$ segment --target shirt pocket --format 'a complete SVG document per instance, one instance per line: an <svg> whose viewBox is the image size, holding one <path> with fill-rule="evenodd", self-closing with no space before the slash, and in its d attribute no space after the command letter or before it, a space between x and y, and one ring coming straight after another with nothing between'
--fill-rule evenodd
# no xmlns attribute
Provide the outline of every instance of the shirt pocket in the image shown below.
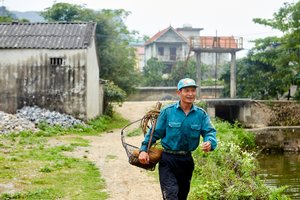
<svg viewBox="0 0 300 200"><path fill-rule="evenodd" d="M191 138L199 138L200 135L201 125L192 125L190 126L191 130L191 136L190 134Z"/></svg>
<svg viewBox="0 0 300 200"><path fill-rule="evenodd" d="M172 128L176 128L174 129L179 128L181 127L181 123L179 122L169 122L169 127Z"/></svg>
<svg viewBox="0 0 300 200"><path fill-rule="evenodd" d="M181 130L181 122L169 122L168 124L168 128L167 132L170 134L167 134L167 139L170 143L174 143L175 146L176 146L175 144L179 143L179 141L180 141L182 137Z"/></svg>

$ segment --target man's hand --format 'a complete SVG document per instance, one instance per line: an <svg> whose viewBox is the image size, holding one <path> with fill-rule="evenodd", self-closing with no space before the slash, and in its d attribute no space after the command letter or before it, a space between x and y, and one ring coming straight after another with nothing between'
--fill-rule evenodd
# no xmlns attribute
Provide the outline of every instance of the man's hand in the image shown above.
<svg viewBox="0 0 300 200"><path fill-rule="evenodd" d="M209 152L211 149L211 143L209 142L204 142L202 145L202 150L205 152Z"/></svg>
<svg viewBox="0 0 300 200"><path fill-rule="evenodd" d="M145 164L149 164L149 154L147 152L144 151L140 152L139 157L139 159L140 163Z"/></svg>

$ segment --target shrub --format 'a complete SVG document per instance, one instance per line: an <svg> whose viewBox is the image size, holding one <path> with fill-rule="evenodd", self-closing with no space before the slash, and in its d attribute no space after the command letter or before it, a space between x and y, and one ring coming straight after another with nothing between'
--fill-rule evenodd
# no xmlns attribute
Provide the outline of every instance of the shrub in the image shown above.
<svg viewBox="0 0 300 200"><path fill-rule="evenodd" d="M275 199L289 199L283 194L284 188L274 189L269 189L257 175L257 169L258 165L254 151L248 151L251 149L255 149L254 137L253 133L249 133L238 126L238 124L231 125L226 122L217 121L216 125L218 141L219 141L217 149L213 152L209 153L204 153L199 147L193 154L195 164L195 168L192 181L189 199L214 200L218 200L222 199L227 200L258 199L262 200Z"/></svg>

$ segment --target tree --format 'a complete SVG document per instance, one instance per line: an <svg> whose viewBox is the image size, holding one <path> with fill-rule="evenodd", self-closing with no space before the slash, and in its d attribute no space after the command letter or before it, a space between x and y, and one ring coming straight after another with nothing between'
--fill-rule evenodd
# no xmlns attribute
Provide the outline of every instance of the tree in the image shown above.
<svg viewBox="0 0 300 200"><path fill-rule="evenodd" d="M117 85L128 93L134 92L134 87L140 83L140 75L137 69L135 69L136 61L135 56L136 58L135 49L129 46L129 42L133 40L132 32L129 31L123 22L124 20L130 13L126 11L121 9L122 10L103 10L98 14L97 23L97 31L96 29L98 43L97 44L99 51L101 68L101 72L100 74L102 78L113 81Z"/></svg>
<svg viewBox="0 0 300 200"><path fill-rule="evenodd" d="M7 10L5 6L0 6L0 22L10 22L17 21L26 22L30 21L26 19L17 19L17 17L12 13L8 10Z"/></svg>
<svg viewBox="0 0 300 200"><path fill-rule="evenodd" d="M276 67L270 64L266 64L253 58L253 54L250 52L246 58L240 59L236 61L237 69L237 96L242 98L263 99L265 100L277 98L283 94L287 87L285 82L281 79L277 77L280 76L280 72L278 72ZM230 64L228 63L225 68L225 73L221 77L224 81L225 85L224 96L229 96L230 92Z"/></svg>
<svg viewBox="0 0 300 200"><path fill-rule="evenodd" d="M49 7L44 10L46 11L41 12L41 16L42 16L47 20L51 22L60 21L70 22L73 21L81 21L83 17L83 6L70 4L68 3L56 3L51 7Z"/></svg>
<svg viewBox="0 0 300 200"><path fill-rule="evenodd" d="M196 79L196 63L195 59L188 60L188 62L184 61L177 61L172 67L170 73L167 69L167 66L156 58L152 58L147 61L147 63L144 67L143 76L143 85L146 86L176 86L179 80L183 78L189 78Z"/></svg>
<svg viewBox="0 0 300 200"><path fill-rule="evenodd" d="M273 80L277 80L281 85L278 89L277 93L282 93L283 91L287 91L289 87L292 83L295 77L300 71L300 0L296 3L284 3L283 7L277 12L273 14L273 19L265 19L257 18L253 19L254 22L260 24L271 27L278 30L282 31L283 35L282 37L269 37L261 39L255 41L255 47L252 51L251 59L254 61L258 61L264 64L271 65L276 68L276 73L270 74ZM300 92L298 86L298 93Z"/></svg>
<svg viewBox="0 0 300 200"><path fill-rule="evenodd" d="M178 61L171 71L171 77L168 85L171 86L176 86L179 80L183 78L191 78L195 80L196 80L196 63L194 59L190 59L186 64L186 61Z"/></svg>
<svg viewBox="0 0 300 200"><path fill-rule="evenodd" d="M273 19L265 19L257 18L253 19L254 22L260 24L282 31L284 36L280 37L268 37L255 40L255 46L249 53L246 58L237 61L237 96L242 97L250 97L256 99L277 99L289 90L290 85L296 83L295 80L296 75L299 74L300 68L300 2L288 4L287 3L275 13ZM222 76L225 83L225 95L228 96L229 92L230 67L227 64L227 71ZM300 95L297 96L296 94L295 99L300 99ZM299 86L298 88L298 94L299 94Z"/></svg>
<svg viewBox="0 0 300 200"><path fill-rule="evenodd" d="M164 74L163 72L165 71L166 67L164 63L157 60L159 59L156 58L152 58L148 60L146 65L144 66L143 73L143 85L148 86L164 86L164 80L163 76Z"/></svg>

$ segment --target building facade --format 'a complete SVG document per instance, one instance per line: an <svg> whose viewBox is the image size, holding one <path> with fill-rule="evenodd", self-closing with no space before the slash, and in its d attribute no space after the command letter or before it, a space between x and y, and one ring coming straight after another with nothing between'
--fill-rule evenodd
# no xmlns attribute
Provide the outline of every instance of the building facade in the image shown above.
<svg viewBox="0 0 300 200"><path fill-rule="evenodd" d="M103 94L100 93L99 68L96 51L95 34L96 23L0 23L0 84L0 110L10 113L14 113L24 106L31 106L36 105L40 107L68 114L80 119L90 119L102 114Z"/></svg>
<svg viewBox="0 0 300 200"><path fill-rule="evenodd" d="M194 28L190 25L186 24L181 28L177 28L175 29L171 26L159 32L149 39L145 44L145 65L150 58L156 58L160 61L164 62L169 69L170 70L175 63L179 60L183 61L187 59L187 56L194 57L194 52L190 52L190 45L191 39L196 38L201 38L206 41L206 39L211 37L204 36L200 36L200 32L204 28ZM204 74L204 78L208 78L206 76L215 76L215 68L222 68L219 66L229 61L229 55L225 53L220 53L216 54L212 53L205 53L205 52L201 54L201 62L209 66L207 70L206 74ZM222 69L216 69L219 71Z"/></svg>

